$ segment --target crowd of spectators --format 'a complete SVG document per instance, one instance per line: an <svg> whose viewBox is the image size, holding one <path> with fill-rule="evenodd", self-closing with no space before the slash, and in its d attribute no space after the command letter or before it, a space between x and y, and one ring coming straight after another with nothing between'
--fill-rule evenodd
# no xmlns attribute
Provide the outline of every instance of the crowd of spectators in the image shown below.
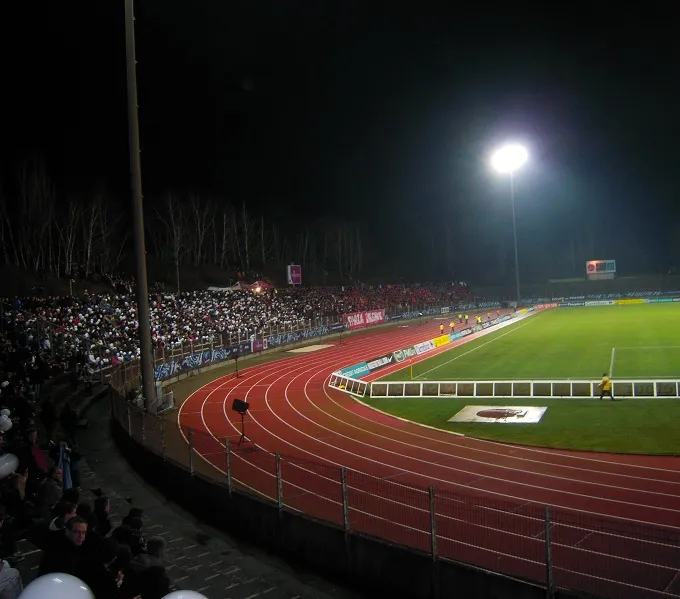
<svg viewBox="0 0 680 599"><path fill-rule="evenodd" d="M469 288L463 283L420 286L395 285L310 288L264 288L259 291L206 291L175 294L154 291L150 298L152 338L157 350L167 350L183 344L226 344L252 336L298 329L323 321L335 322L345 313L383 308L392 313L410 311L434 306L470 303L472 298ZM3 326L24 337L22 345L34 347L37 352L50 357L49 364L64 368L66 356L86 356L82 369L105 367L138 357L140 349L137 339L137 307L133 291L123 293L119 290L96 295L87 293L80 297L45 297L39 296L6 300L1 320Z"/></svg>
<svg viewBox="0 0 680 599"><path fill-rule="evenodd" d="M114 526L109 516L109 499L98 489L82 490L78 465L80 458L77 429L78 416L68 404L57 414L46 381L61 372L63 365L58 357L41 349L31 328L17 325L10 319L4 321L0 333L0 599L17 599L25 585L17 566L26 558L18 549L18 541L25 538L42 551L38 575L60 572L74 575L88 585L97 599L161 599L171 590L163 562L165 542L162 538L145 539L143 514L133 506L119 526Z"/></svg>
<svg viewBox="0 0 680 599"><path fill-rule="evenodd" d="M38 294L31 297L0 300L0 599L15 599L24 587L16 565L24 558L17 550L17 539L27 538L43 551L39 573L68 572L88 583L97 598L164 597L170 585L163 566L164 539L144 539L142 513L133 508L120 526L114 528L108 516L108 499L100 493L80 490L77 430L78 416L67 403L58 414L45 388L48 380L67 372L76 386L97 368L136 358L139 353L137 338L137 313L133 285L121 279L109 281L115 289L102 294L85 293L80 297L48 297ZM383 308L392 313L414 311L427 307L471 303L470 290L462 283L431 286L355 286L328 288L264 288L258 291L212 291L171 294L154 289L150 299L153 341L158 349L188 342L225 343L225 337L246 338L273 330L290 330L307 326L314 320L336 321L345 313Z"/></svg>

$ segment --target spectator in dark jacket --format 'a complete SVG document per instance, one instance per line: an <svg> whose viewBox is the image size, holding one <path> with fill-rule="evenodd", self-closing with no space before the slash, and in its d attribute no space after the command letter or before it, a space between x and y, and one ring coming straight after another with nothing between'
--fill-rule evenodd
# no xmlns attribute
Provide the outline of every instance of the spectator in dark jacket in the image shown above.
<svg viewBox="0 0 680 599"><path fill-rule="evenodd" d="M83 519L76 516L67 521L65 530L60 533L56 533L50 544L44 551L39 568L40 575L56 572L61 572L77 576L80 571L84 557L82 547L87 535L87 524Z"/></svg>
<svg viewBox="0 0 680 599"><path fill-rule="evenodd" d="M165 554L165 540L160 537L153 537L147 541L147 551L134 557L126 569L124 582L121 588L121 598L129 599L139 596L143 599L161 599L170 592L170 581L167 575L163 561Z"/></svg>
<svg viewBox="0 0 680 599"><path fill-rule="evenodd" d="M104 496L100 496L95 499L94 506L94 514L97 519L97 527L95 531L101 538L106 537L113 528L109 517L110 511L110 502L108 497Z"/></svg>

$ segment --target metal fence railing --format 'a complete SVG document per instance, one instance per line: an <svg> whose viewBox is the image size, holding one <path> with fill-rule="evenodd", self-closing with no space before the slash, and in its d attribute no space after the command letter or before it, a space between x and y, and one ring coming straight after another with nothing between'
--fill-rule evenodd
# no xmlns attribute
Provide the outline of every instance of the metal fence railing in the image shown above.
<svg viewBox="0 0 680 599"><path fill-rule="evenodd" d="M350 469L282 454L237 450L229 439L218 439L203 431L186 428L141 409L125 399L127 392L138 387L139 372L136 363L112 371L112 415L129 435L148 450L186 470L215 480L234 492L254 494L277 505L279 509L300 512L345 529L345 533L366 535L430 554L433 559L457 561L506 575L532 581L551 592L554 587L615 599L680 597L680 532L621 520L609 519L531 502L514 502L431 487L425 488Z"/></svg>

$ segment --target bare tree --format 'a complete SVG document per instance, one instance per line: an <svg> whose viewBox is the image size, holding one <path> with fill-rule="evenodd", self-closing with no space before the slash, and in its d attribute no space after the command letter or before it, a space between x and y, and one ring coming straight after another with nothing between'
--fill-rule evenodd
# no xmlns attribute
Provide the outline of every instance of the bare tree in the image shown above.
<svg viewBox="0 0 680 599"><path fill-rule="evenodd" d="M241 223L243 239L243 243L245 256L245 266L246 270L250 270L251 258L251 240L253 228L252 220L246 209L245 202L242 203L241 216Z"/></svg>
<svg viewBox="0 0 680 599"><path fill-rule="evenodd" d="M83 265L86 277L90 274L92 265L93 256L97 248L101 227L98 226L101 219L104 208L104 201L103 194L100 190L91 198L90 202L83 211L81 223L82 227L83 259Z"/></svg>
<svg viewBox="0 0 680 599"><path fill-rule="evenodd" d="M173 194L167 194L166 199L165 206L163 211L157 211L158 218L165 228L166 236L166 251L170 256L175 267L177 290L178 294L180 291L180 262L185 250L184 246L185 238L185 216L184 211L180 203Z"/></svg>
<svg viewBox="0 0 680 599"><path fill-rule="evenodd" d="M78 231L82 217L82 209L76 204L74 200L71 200L61 219L59 219L56 225L59 238L59 254L63 261L64 273L71 277L75 272L77 264L76 255L76 245L78 237Z"/></svg>
<svg viewBox="0 0 680 599"><path fill-rule="evenodd" d="M198 265L204 262L205 258L204 254L205 250L205 245L209 229L212 225L214 209L212 203L208 201L203 201L196 195L191 195L190 200L190 210L192 218L191 223L192 227L193 251L193 261L194 265Z"/></svg>

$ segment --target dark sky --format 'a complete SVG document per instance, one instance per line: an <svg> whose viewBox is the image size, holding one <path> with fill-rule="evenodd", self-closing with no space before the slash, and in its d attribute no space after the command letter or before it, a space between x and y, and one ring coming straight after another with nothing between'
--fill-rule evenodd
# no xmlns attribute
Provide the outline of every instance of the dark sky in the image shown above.
<svg viewBox="0 0 680 599"><path fill-rule="evenodd" d="M489 171L487 155L498 142L520 140L528 146L532 158L517 177L517 218L522 260L528 277L565 276L572 243L597 253L589 258L616 258L622 271L661 270L680 260L672 255L671 232L680 216L679 88L680 60L672 2L648 2L633 8L607 3L529 4L513 3L511 12L487 2L479 12L450 3L326 2L179 0L137 0L137 50L144 189L149 198L170 189L246 203L251 210L302 225L324 216L360 221L373 260L392 260L411 267L436 262L445 222L451 232L457 272L472 279L506 261L512 246L508 180ZM27 155L41 155L62 194L83 192L105 184L123 202L129 202L123 0L19 3L2 7L4 100L2 144L3 178Z"/></svg>

